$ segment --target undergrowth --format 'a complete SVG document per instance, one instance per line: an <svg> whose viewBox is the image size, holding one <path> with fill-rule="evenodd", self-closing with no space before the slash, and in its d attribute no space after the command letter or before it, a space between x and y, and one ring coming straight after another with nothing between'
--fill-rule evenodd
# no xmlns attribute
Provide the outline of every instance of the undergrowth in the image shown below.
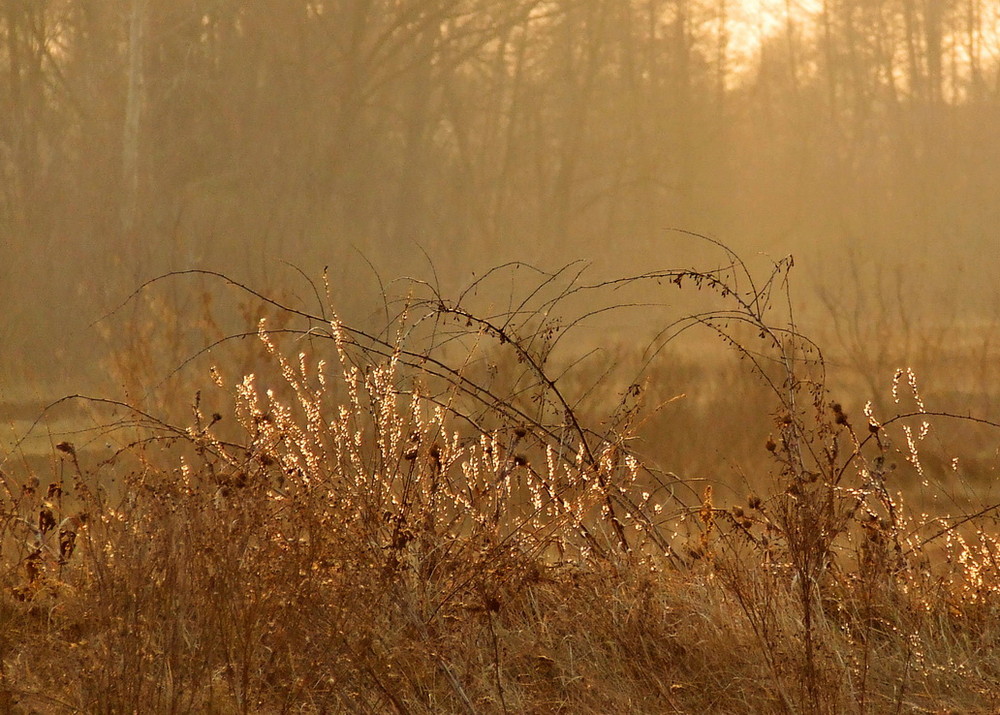
<svg viewBox="0 0 1000 715"><path fill-rule="evenodd" d="M240 293L258 324L216 339L181 366L202 376L200 388L181 392L174 375L156 410L130 401L73 396L107 419L59 444L50 475L16 475L7 457L3 481L0 707L10 712L435 712L831 712L995 712L1000 706L997 544L991 505L972 513L912 513L895 482L904 471L932 480L919 451L935 420L999 426L925 408L912 371L899 370L891 390L916 406L903 414L850 413L827 392L822 353L797 330L786 287L791 261L778 262L759 282L739 257L720 246L724 264L717 270L672 270L589 284L579 265L549 275L518 263L499 267L451 300L431 283L409 282L398 300L386 299L381 330L362 330L340 321L319 285L311 309L274 299L217 273L164 275L129 299L137 302L164 281L207 276ZM732 348L772 399L769 438L759 446L770 466L737 498L643 458L642 425L673 399L656 396L655 370L680 334L701 327ZM654 307L620 300L632 290L647 295L679 290L703 293L707 310L667 322L626 376L573 336L586 321ZM480 298L514 275L524 288L499 311ZM131 369L132 395L149 379ZM109 455L90 449L97 441L117 444Z"/></svg>

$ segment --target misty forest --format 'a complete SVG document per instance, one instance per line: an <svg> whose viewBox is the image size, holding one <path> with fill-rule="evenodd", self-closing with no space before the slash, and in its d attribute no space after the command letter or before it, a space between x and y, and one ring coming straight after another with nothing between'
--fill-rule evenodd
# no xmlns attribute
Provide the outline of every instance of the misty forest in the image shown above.
<svg viewBox="0 0 1000 715"><path fill-rule="evenodd" d="M1000 3L989 0L0 0L0 713L993 713L1000 712L1000 137Z"/></svg>

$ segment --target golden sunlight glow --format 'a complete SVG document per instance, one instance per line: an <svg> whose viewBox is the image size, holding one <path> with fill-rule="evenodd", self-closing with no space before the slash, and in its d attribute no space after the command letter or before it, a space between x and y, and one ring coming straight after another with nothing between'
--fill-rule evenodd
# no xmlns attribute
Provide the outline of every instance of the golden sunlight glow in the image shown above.
<svg viewBox="0 0 1000 715"><path fill-rule="evenodd" d="M822 11L822 0L742 0L729 10L728 25L729 46L738 67L751 62L767 39L778 36L788 31L789 21L795 26L797 33L804 27L809 28Z"/></svg>
<svg viewBox="0 0 1000 715"><path fill-rule="evenodd" d="M831 10L827 0L721 0L712 11L715 16L724 18L725 35L720 44L725 47L728 87L738 86L758 66L762 48L769 40L784 39L798 47L813 44L823 31L825 13ZM983 58L993 61L1000 57L1000 3L971 0L957 17L942 28L941 46L948 76L983 82ZM858 7L851 15L860 27L873 22L880 23L885 47L893 56L893 77L898 87L907 85L904 68L909 60L907 56L907 30L889 9L878 6L871 8ZM953 84L943 99L947 101L961 101L966 97L963 89ZM926 28L919 24L911 30L918 47L927 43Z"/></svg>

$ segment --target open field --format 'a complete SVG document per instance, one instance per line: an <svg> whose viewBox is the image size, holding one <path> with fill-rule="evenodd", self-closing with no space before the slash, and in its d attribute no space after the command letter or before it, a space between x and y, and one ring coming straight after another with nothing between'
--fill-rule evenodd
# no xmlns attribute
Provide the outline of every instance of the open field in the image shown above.
<svg viewBox="0 0 1000 715"><path fill-rule="evenodd" d="M825 364L810 342L784 322L776 281L747 289L745 268L736 257L730 269L658 275L705 294L709 310L681 317L673 327L706 331L683 350L669 332L654 336L646 350L610 339L596 352L562 307L585 283L577 276L541 275L510 309L480 314L471 299L413 292L386 304L390 321L377 333L342 324L324 303L300 309L239 289L267 310L244 312L262 320L175 373L127 351L112 359L121 385L160 385L137 399L73 398L49 407L27 441L4 446L0 614L3 709L10 712L485 712L489 713L722 712L996 712L1000 707L1000 564L997 560L996 422L962 417L963 405L925 402L920 386L932 381L903 370L889 375L883 396L853 395L858 375ZM5 405L3 419L20 436L40 405ZM952 373L952 361L994 357L962 346L961 355L942 357L941 379Z"/></svg>

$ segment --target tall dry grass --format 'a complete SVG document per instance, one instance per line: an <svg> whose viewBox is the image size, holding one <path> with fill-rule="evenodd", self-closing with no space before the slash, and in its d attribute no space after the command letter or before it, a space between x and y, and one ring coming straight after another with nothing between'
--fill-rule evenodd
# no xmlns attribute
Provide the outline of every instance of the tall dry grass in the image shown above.
<svg viewBox="0 0 1000 715"><path fill-rule="evenodd" d="M386 300L382 329L364 331L342 323L323 300L307 309L228 283L269 313L250 331L218 340L192 364L205 376L198 390L169 387L188 412L183 421L121 400L74 398L111 417L57 445L49 472L27 479L11 471L3 476L0 667L3 709L13 712L592 712L995 712L1000 706L997 547L993 506L953 514L913 512L901 490L900 474L936 479L920 454L935 421L971 422L924 406L914 375L900 370L891 389L914 406L899 416L846 408L829 396L821 353L797 329L783 298L790 264L780 263L761 279L722 248L725 267L715 271L677 270L590 284L574 269L548 275L518 266L502 267L450 300L430 284L409 284L399 301ZM692 327L706 330L738 355L771 407L740 419L760 438L747 462L743 492L672 470L645 435L679 397L665 377L676 340ZM630 290L657 287L703 292L707 310L673 321L633 360L593 352L573 331L603 313L573 301L615 296L620 311L654 309L620 300ZM489 282L519 273L529 275L520 297L498 311L482 304ZM696 399L698 370L690 370L684 387Z"/></svg>

